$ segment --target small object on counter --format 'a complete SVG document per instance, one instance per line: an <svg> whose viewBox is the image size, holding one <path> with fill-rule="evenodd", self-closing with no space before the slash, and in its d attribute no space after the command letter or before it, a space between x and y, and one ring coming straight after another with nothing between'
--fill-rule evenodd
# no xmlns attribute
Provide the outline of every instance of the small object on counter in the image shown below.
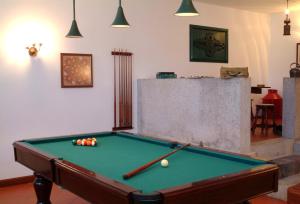
<svg viewBox="0 0 300 204"><path fill-rule="evenodd" d="M186 79L197 79L212 78L216 78L212 76L207 76L195 74L194 75L186 76L182 76L179 78Z"/></svg>
<svg viewBox="0 0 300 204"><path fill-rule="evenodd" d="M290 71L290 77L293 78L299 78L300 76L300 64L294 63L293 62L290 66L291 70Z"/></svg>
<svg viewBox="0 0 300 204"><path fill-rule="evenodd" d="M257 84L257 87L265 87L265 85L263 84Z"/></svg>
<svg viewBox="0 0 300 204"><path fill-rule="evenodd" d="M196 79L209 78L215 78L213 77L208 76L196 75L192 75L187 78L189 79Z"/></svg>
<svg viewBox="0 0 300 204"><path fill-rule="evenodd" d="M236 77L243 77L248 78L249 76L248 67L221 67L220 72L220 78L224 79L228 79Z"/></svg>
<svg viewBox="0 0 300 204"><path fill-rule="evenodd" d="M175 72L159 72L156 74L156 78L159 79L176 78L177 78L177 74L176 76Z"/></svg>

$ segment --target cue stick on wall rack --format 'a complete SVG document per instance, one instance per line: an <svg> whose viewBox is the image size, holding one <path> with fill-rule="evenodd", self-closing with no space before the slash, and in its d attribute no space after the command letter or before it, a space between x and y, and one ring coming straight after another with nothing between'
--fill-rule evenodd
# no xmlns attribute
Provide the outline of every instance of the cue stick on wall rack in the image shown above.
<svg viewBox="0 0 300 204"><path fill-rule="evenodd" d="M149 162L142 166L128 173L123 175L124 180L125 179L128 179L136 175L146 169L158 162L166 158L179 151L180 150L181 150L191 145L190 143L187 144L182 146L165 155L161 156L158 158L154 160Z"/></svg>
<svg viewBox="0 0 300 204"><path fill-rule="evenodd" d="M132 129L132 71L132 53L120 49L112 51L112 54L114 58L114 125L113 130L121 130Z"/></svg>

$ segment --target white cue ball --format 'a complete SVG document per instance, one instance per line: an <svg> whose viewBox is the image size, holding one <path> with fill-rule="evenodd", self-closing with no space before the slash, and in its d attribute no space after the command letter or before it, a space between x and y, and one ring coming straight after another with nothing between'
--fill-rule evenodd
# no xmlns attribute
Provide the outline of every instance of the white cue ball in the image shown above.
<svg viewBox="0 0 300 204"><path fill-rule="evenodd" d="M161 161L161 166L164 167L168 167L168 162L169 164L168 160L164 159Z"/></svg>

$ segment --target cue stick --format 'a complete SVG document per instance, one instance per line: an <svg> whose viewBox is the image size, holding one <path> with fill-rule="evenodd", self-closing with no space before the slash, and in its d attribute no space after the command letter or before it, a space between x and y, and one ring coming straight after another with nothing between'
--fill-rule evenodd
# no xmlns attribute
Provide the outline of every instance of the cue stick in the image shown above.
<svg viewBox="0 0 300 204"><path fill-rule="evenodd" d="M122 53L124 53L123 49L121 54L122 62L122 68L121 66L122 72L122 88L123 88L122 92L123 96L122 105L123 109L122 110L122 116L123 118L122 127L126 126L125 125L125 119L126 121L125 114L125 105L126 97L125 90L126 92L125 87L126 89L125 84L125 69L124 71L125 63L124 54Z"/></svg>
<svg viewBox="0 0 300 204"><path fill-rule="evenodd" d="M129 119L130 117L129 122L130 120L130 126L132 126L132 54L130 54L129 61L129 77L130 89L130 93L129 91L130 95L130 99L128 100L130 100L129 104L130 102L130 107L129 112L130 110L129 115L130 113Z"/></svg>
<svg viewBox="0 0 300 204"><path fill-rule="evenodd" d="M123 93L122 99L123 97L122 104L122 116L123 118L122 123L122 127L126 126L125 125L125 103L126 99L125 90L126 86L125 88L125 76L124 72L125 74L124 65L125 67L124 62L125 64L124 58L124 54L123 56L124 51L122 49L121 53L122 51L121 55L122 63L121 62L122 66L121 64L122 76L122 95Z"/></svg>
<svg viewBox="0 0 300 204"><path fill-rule="evenodd" d="M122 73L121 70L121 58L120 54L121 50L119 49L118 59L119 61L119 127L121 126L123 118L122 120L122 102L123 98L122 97L122 81L121 78L122 80L121 76L122 78L121 73Z"/></svg>
<svg viewBox="0 0 300 204"><path fill-rule="evenodd" d="M116 57L114 53L115 52L115 48L113 53L114 59L114 127L116 127L116 110L117 112L116 107L116 88L117 84L116 79Z"/></svg>
<svg viewBox="0 0 300 204"><path fill-rule="evenodd" d="M122 59L120 53L121 55L121 49L118 58L119 56L119 66L120 72L119 74L120 80L119 84L120 82L120 93L119 91L120 97L120 108L119 112L120 116L119 114L120 119L119 123L119 127L123 126L122 125L123 118L122 117L122 109L123 111L122 105L123 101L122 103L123 99L122 90Z"/></svg>
<svg viewBox="0 0 300 204"><path fill-rule="evenodd" d="M183 149L191 145L189 142L188 144L184 145L179 148L176 149L171 152L156 159L138 168L128 173L123 175L124 180L125 179L128 179L134 176L144 170L156 163L170 156L178 151Z"/></svg>
<svg viewBox="0 0 300 204"><path fill-rule="evenodd" d="M128 61L127 51L126 49L125 60L125 88L126 86L125 91L126 95L125 99L126 97L125 106L125 125L127 128L128 124L128 71L127 67Z"/></svg>
<svg viewBox="0 0 300 204"><path fill-rule="evenodd" d="M122 57L122 66L123 74L122 72L123 80L123 122L122 127L125 127L126 118L125 115L126 107L125 105L126 101L126 97L125 90L126 92L125 79L125 61L124 52L123 50Z"/></svg>

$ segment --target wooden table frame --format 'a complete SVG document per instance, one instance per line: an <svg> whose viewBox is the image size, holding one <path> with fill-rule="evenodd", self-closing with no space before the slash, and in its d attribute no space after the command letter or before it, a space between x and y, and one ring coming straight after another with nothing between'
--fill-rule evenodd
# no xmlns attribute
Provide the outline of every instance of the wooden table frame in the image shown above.
<svg viewBox="0 0 300 204"><path fill-rule="evenodd" d="M273 192L278 190L278 167L271 163L237 173L217 177L187 184L158 191L152 194L144 194L131 187L114 180L109 179L70 162L55 157L38 150L20 141L13 144L14 148L15 160L20 163L33 170L36 177L34 184L39 204L49 204L52 185L54 183L76 194L90 202L97 204L134 204L138 203L165 204L193 204L220 203L224 204L244 202L258 196ZM113 132L105 133L93 133L94 135L109 134L116 134ZM86 137L92 137L91 133ZM51 139L62 138L56 137ZM213 151L224 152L218 150Z"/></svg>

